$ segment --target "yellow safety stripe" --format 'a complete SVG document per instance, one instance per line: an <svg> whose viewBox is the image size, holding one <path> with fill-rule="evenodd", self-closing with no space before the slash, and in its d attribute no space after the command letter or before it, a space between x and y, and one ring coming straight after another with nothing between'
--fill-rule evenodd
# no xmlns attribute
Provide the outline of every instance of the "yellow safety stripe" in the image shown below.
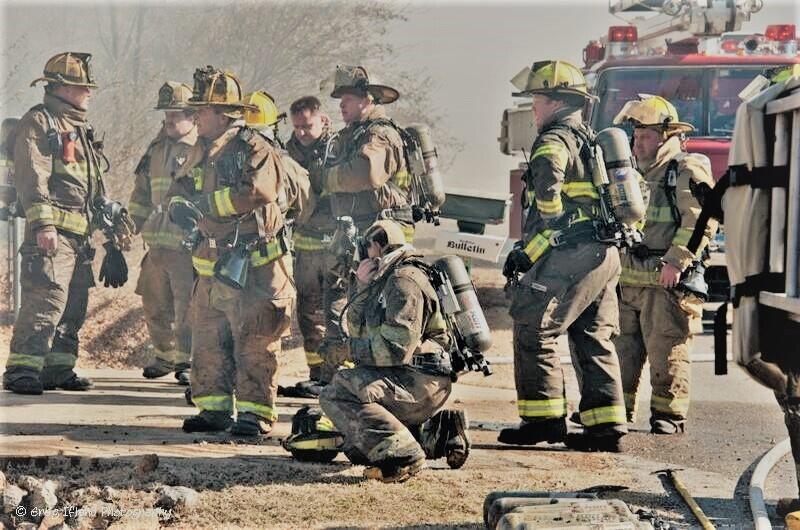
<svg viewBox="0 0 800 530"><path fill-rule="evenodd" d="M394 173L392 179L400 188L407 189L411 187L411 177L408 171L404 170L401 170Z"/></svg>
<svg viewBox="0 0 800 530"><path fill-rule="evenodd" d="M690 401L689 398L678 398L664 397L653 395L651 398L651 407L654 411L684 416L688 414L689 405Z"/></svg>
<svg viewBox="0 0 800 530"><path fill-rule="evenodd" d="M231 199L231 187L227 187L217 191L212 194L212 200L217 216L222 217L237 215Z"/></svg>
<svg viewBox="0 0 800 530"><path fill-rule="evenodd" d="M679 228L674 236L672 241L672 245L679 246L687 246L693 232L693 229L687 228Z"/></svg>
<svg viewBox="0 0 800 530"><path fill-rule="evenodd" d="M553 231L548 229L536 234L526 246L524 250L532 262L535 263L550 247L549 238Z"/></svg>
<svg viewBox="0 0 800 530"><path fill-rule="evenodd" d="M266 256L262 256L260 250L257 249L251 252L250 262L252 267L258 267L266 265L276 260L285 254L284 248L280 240L276 239L266 245ZM217 260L213 260L194 256L192 258L193 265L198 275L203 276L213 276L214 266Z"/></svg>
<svg viewBox="0 0 800 530"><path fill-rule="evenodd" d="M193 396L192 398L193 402L200 410L217 411L232 412L233 408L233 398L229 395L219 394L221 395Z"/></svg>
<svg viewBox="0 0 800 530"><path fill-rule="evenodd" d="M53 175L66 175L74 178L80 181L84 180L88 178L88 166L86 161L78 162L64 163L62 159L56 158L53 164Z"/></svg>
<svg viewBox="0 0 800 530"><path fill-rule="evenodd" d="M66 211L45 203L35 204L26 210L26 218L30 223L49 224L78 235L86 235L89 231L89 224L87 219L82 213Z"/></svg>
<svg viewBox="0 0 800 530"><path fill-rule="evenodd" d="M194 184L194 188L195 192L201 192L203 188L204 180L204 169L201 167L194 167L188 172L188 176L193 180Z"/></svg>
<svg viewBox="0 0 800 530"><path fill-rule="evenodd" d="M72 367L76 365L77 357L75 354L64 352L48 352L45 357L45 365L50 366L68 366Z"/></svg>
<svg viewBox="0 0 800 530"><path fill-rule="evenodd" d="M447 329L445 319L438 310L432 314L429 319L427 325L425 329L426 333L430 333L434 332L443 331Z"/></svg>
<svg viewBox="0 0 800 530"><path fill-rule="evenodd" d="M647 223L663 223L674 224L674 219L672 215L672 209L668 206L655 206L651 204L647 209L645 218Z"/></svg>
<svg viewBox="0 0 800 530"><path fill-rule="evenodd" d="M175 363L183 360L188 358L188 356L179 350L175 349L165 351L161 350L155 349L154 353L154 357L168 362Z"/></svg>
<svg viewBox="0 0 800 530"><path fill-rule="evenodd" d="M526 204L529 206L534 204L536 199L535 192L533 189L526 189Z"/></svg>
<svg viewBox="0 0 800 530"><path fill-rule="evenodd" d="M314 251L323 250L329 247L330 243L330 240L324 240L317 237L309 236L295 232L293 235L293 244L295 250L308 251Z"/></svg>
<svg viewBox="0 0 800 530"><path fill-rule="evenodd" d="M555 215L560 214L563 210L563 206L561 198L558 194L553 200L548 200L537 198L535 200L536 205L539 212L545 215Z"/></svg>
<svg viewBox="0 0 800 530"><path fill-rule="evenodd" d="M562 186L562 192L570 198L585 197L595 199L599 199L599 195L595 185L591 182L577 181L579 182L565 182Z"/></svg>
<svg viewBox="0 0 800 530"><path fill-rule="evenodd" d="M567 402L565 398L554 398L556 399L536 400L517 400L519 417L555 418L565 417L567 413Z"/></svg>
<svg viewBox="0 0 800 530"><path fill-rule="evenodd" d="M269 421L273 421L277 420L278 416L273 407L263 404L247 401L243 401L237 400L236 403L237 412L242 413L247 412L255 414Z"/></svg>
<svg viewBox="0 0 800 530"><path fill-rule="evenodd" d="M650 271L633 269L628 267L622 267L622 270L619 282L624 286L656 286L660 285L660 271Z"/></svg>
<svg viewBox="0 0 800 530"><path fill-rule="evenodd" d="M566 146L559 142L554 142L550 143L546 143L538 147L534 152L531 158L531 163L538 157L547 157L552 158L556 166L562 170L566 169L569 158L569 154Z"/></svg>
<svg viewBox="0 0 800 530"><path fill-rule="evenodd" d="M330 418L324 415L316 422L316 430L323 432L335 432L336 430L334 425Z"/></svg>
<svg viewBox="0 0 800 530"><path fill-rule="evenodd" d="M410 244L413 243L415 235L415 227L406 225L400 225L405 238L406 243Z"/></svg>
<svg viewBox="0 0 800 530"><path fill-rule="evenodd" d="M306 440L294 440L287 443L291 448L297 450L335 450L340 448L344 441L343 436L334 436L330 437L317 438Z"/></svg>
<svg viewBox="0 0 800 530"><path fill-rule="evenodd" d="M182 235L167 231L143 231L142 234L143 239L149 246L160 246L172 248L181 248L183 239Z"/></svg>
<svg viewBox="0 0 800 530"><path fill-rule="evenodd" d="M146 218L150 215L152 208L148 206L132 201L128 204L128 210L131 216Z"/></svg>
<svg viewBox="0 0 800 530"><path fill-rule="evenodd" d="M53 207L49 204L41 203L33 205L25 211L25 216L28 222L40 222L43 224L53 224Z"/></svg>
<svg viewBox="0 0 800 530"><path fill-rule="evenodd" d="M7 360L6 367L21 367L32 368L40 372L43 367L44 363L44 357L40 356L16 353L11 352L9 355Z"/></svg>
<svg viewBox="0 0 800 530"><path fill-rule="evenodd" d="M306 351L305 354L306 362L309 367L313 367L321 365L324 363L324 359L316 352L310 351Z"/></svg>
<svg viewBox="0 0 800 530"><path fill-rule="evenodd" d="M157 193L162 194L168 191L172 184L172 178L168 177L150 177L150 183L151 193Z"/></svg>
<svg viewBox="0 0 800 530"><path fill-rule="evenodd" d="M617 424L624 425L627 421L625 407L621 405L613 405L611 406L599 407L580 412L580 418L583 425L589 427L604 424Z"/></svg>

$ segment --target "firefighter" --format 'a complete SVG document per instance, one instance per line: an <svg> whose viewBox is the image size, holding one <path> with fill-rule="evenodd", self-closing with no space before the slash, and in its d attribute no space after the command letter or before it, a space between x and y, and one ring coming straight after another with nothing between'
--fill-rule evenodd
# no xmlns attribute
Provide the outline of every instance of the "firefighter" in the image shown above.
<svg viewBox="0 0 800 530"><path fill-rule="evenodd" d="M4 388L16 393L37 395L52 389L82 391L91 387L91 380L76 375L74 369L79 348L78 333L85 319L90 288L95 285L91 265L94 252L90 244L92 206L103 193L102 176L105 163L86 118L95 84L91 66L91 54L65 51L47 60L42 77L33 81L32 86L41 81L46 81L43 104L36 105L23 116L17 128L14 150L15 186L27 219L24 240L20 249L22 264L21 286L23 294L19 314L13 330L3 383Z"/></svg>
<svg viewBox="0 0 800 530"><path fill-rule="evenodd" d="M335 427L344 437L343 451L353 463L366 465L365 477L387 482L402 482L425 468L426 453L410 430L428 420L446 401L451 391L450 362L446 349L450 340L436 294L426 274L409 260L414 257L414 248L405 243L405 235L400 226L393 221L381 220L369 227L363 235L368 257L360 262L356 275L358 289L351 299L346 315L355 368L339 371L320 394L320 405Z"/></svg>
<svg viewBox="0 0 800 530"><path fill-rule="evenodd" d="M627 431L617 355L611 339L618 328L618 308L615 290L620 271L619 252L615 246L596 240L600 198L581 152L594 134L581 118L581 110L590 96L583 76L577 68L563 61L542 61L525 70L525 78L514 78L521 91L514 96L533 96L533 110L539 133L532 147L529 169L525 175L526 195L530 209L524 226L524 240L509 254L503 273L512 280L510 290L518 408L522 422L518 427L503 429L498 439L502 444L531 445L541 442L565 442L575 449L620 451L620 439ZM564 379L556 347L556 338L568 332L582 374L580 415L585 431L567 437Z"/></svg>
<svg viewBox="0 0 800 530"><path fill-rule="evenodd" d="M197 158L202 149L199 145L193 110L188 103L193 91L187 85L176 82L167 82L159 89L156 110L164 110L164 123L157 136L150 144L135 170L136 180L129 204L129 211L148 248L142 262L136 293L141 296L145 317L155 351L154 359L143 369L143 376L149 379L161 377L174 371L179 384L188 385L191 347L191 329L189 325L188 310L193 282L193 274L190 251L185 248L183 230L169 220L167 211L173 179L181 165L189 159Z"/></svg>
<svg viewBox="0 0 800 530"><path fill-rule="evenodd" d="M391 218L401 225L408 241L413 239L414 227L410 201L411 179L406 162L402 139L394 124L389 120L384 106L399 99L399 91L379 83L361 66L337 66L334 79L335 85L330 97L340 99L339 107L346 127L339 132L332 154L324 171L311 173L312 184L319 193L332 194L331 203L334 217L351 216L361 232L379 218Z"/></svg>
<svg viewBox="0 0 800 530"><path fill-rule="evenodd" d="M330 242L337 225L331 210L331 196L318 188L312 190L314 207L305 220L296 224L293 236L299 326L302 334L306 359L309 369L309 381L298 383L295 388L297 394L306 397L318 397L322 385L329 383L337 368L336 364L326 363L319 352L324 349L330 351L344 346L339 329L339 314L346 301L345 284L334 272L337 258L329 251ZM332 133L329 118L322 112L320 100L313 96L305 96L293 102L290 107L290 116L294 131L287 144L288 153L310 172L321 172L327 145ZM314 180L319 183L318 175Z"/></svg>
<svg viewBox="0 0 800 530"><path fill-rule="evenodd" d="M170 199L170 218L188 230L196 222L201 236L191 258L197 276L190 308L192 316L192 398L200 413L184 420L183 429L187 432L220 431L230 427L232 434L252 436L268 433L278 415L275 407L278 354L281 346L281 337L287 334L295 294L291 278L291 264L281 211L277 203L279 188L284 177L279 153L258 133L244 125L243 112L256 109L242 102L243 92L235 75L209 67L196 70L191 105L197 109L196 120L203 151L201 159L186 161L178 175L184 194ZM235 407L237 414L235 423L230 419Z"/></svg>
<svg viewBox="0 0 800 530"><path fill-rule="evenodd" d="M698 253L691 253L686 247L700 211L700 205L693 192L701 182L711 188L714 184L709 159L703 155L686 153L682 146L683 135L695 129L692 125L680 121L674 106L663 97L642 95L638 99L628 102L614 119L615 124L629 123L633 128L633 153L651 193L641 243L622 255L620 318L621 333L615 340L619 357L628 422L635 421L637 394L645 361L649 359L652 390L650 426L653 434L672 434L685 432L690 396L690 353L693 334L702 330L702 297L707 297L707 288L701 276L691 281L701 264ZM716 232L716 224L708 227L700 253Z"/></svg>

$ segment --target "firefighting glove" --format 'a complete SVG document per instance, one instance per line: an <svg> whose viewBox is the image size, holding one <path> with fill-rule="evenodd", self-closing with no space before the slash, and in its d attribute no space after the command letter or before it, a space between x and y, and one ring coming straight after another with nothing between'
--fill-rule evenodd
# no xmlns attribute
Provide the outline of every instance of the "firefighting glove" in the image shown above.
<svg viewBox="0 0 800 530"><path fill-rule="evenodd" d="M170 201L168 211L170 220L187 232L193 231L197 227L199 220L205 216L199 207L185 198L178 196L174 196Z"/></svg>
<svg viewBox="0 0 800 530"><path fill-rule="evenodd" d="M507 278L513 278L518 273L525 273L532 267L533 263L525 252L523 246L523 241L518 241L508 255L503 268L503 275Z"/></svg>
<svg viewBox="0 0 800 530"><path fill-rule="evenodd" d="M99 276L99 280L107 287L118 288L125 284L128 278L128 269L126 261L123 254L110 240L103 244L106 253L102 262Z"/></svg>

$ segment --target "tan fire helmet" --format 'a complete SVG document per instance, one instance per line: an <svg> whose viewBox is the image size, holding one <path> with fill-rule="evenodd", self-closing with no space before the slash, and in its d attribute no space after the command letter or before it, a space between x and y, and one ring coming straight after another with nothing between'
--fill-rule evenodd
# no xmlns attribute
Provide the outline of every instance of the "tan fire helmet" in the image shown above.
<svg viewBox="0 0 800 530"><path fill-rule="evenodd" d="M636 127L656 128L664 132L669 136L682 133L687 133L696 129L690 123L680 122L676 108L667 100L660 96L645 94L638 94L637 99L626 102L612 122L616 125L630 122Z"/></svg>
<svg viewBox="0 0 800 530"><path fill-rule="evenodd" d="M588 88L585 77L577 67L568 62L559 60L535 61L531 68L525 67L510 81L519 91L513 92L511 96L518 97L531 96L536 94L551 95L568 95L579 96L586 99L597 99L594 95L590 94Z"/></svg>
<svg viewBox="0 0 800 530"><path fill-rule="evenodd" d="M192 110L189 102L193 94L191 88L185 84L173 81L166 81L160 88L158 92L158 98L155 110L173 110L177 111Z"/></svg>
<svg viewBox="0 0 800 530"><path fill-rule="evenodd" d="M243 101L244 94L241 83L235 75L229 72L224 72L210 65L203 68L195 69L193 94L189 101L190 105L197 107L211 106L219 108L226 116L236 119L242 118L244 110L257 110L256 106L248 104Z"/></svg>
<svg viewBox="0 0 800 530"><path fill-rule="evenodd" d="M342 94L347 93L354 94L361 97L366 97L369 93L376 104L389 104L394 102L400 97L399 92L395 89L386 85L381 84L374 76L370 76L365 68L361 66L357 66L337 65L334 77L334 88L330 96L333 98L341 98Z"/></svg>
<svg viewBox="0 0 800 530"><path fill-rule="evenodd" d="M45 65L43 72L43 76L32 81L30 86L35 86L38 82L45 81L49 83L65 85L88 87L89 88L96 88L95 80L91 66L90 67L92 55L88 53L76 52L62 52L50 58Z"/></svg>
<svg viewBox="0 0 800 530"><path fill-rule="evenodd" d="M388 246L393 246L402 245L406 243L405 235L400 225L392 220L383 219L375 222L366 229L363 236L367 242L372 242L372 237L382 230L387 234Z"/></svg>

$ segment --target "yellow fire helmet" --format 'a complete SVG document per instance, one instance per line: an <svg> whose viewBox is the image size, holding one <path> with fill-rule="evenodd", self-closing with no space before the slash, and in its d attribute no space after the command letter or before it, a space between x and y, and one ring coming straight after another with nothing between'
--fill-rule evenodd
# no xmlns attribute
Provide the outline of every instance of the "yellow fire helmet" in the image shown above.
<svg viewBox="0 0 800 530"><path fill-rule="evenodd" d="M531 68L527 67L520 71L510 82L519 90L511 95L517 97L531 96L537 94L549 95L556 94L579 96L586 99L597 99L589 92L585 77L577 67L567 61L553 60L534 62Z"/></svg>
<svg viewBox="0 0 800 530"><path fill-rule="evenodd" d="M774 71L769 79L773 83L781 83L787 81L792 78L796 77L800 77L800 64L795 64L791 65L787 65Z"/></svg>
<svg viewBox="0 0 800 530"><path fill-rule="evenodd" d="M274 99L271 95L264 91L257 91L245 95L243 99L244 103L254 106L258 110L245 110L244 117L247 125L256 128L260 128L273 126L286 115L280 114Z"/></svg>
<svg viewBox="0 0 800 530"><path fill-rule="evenodd" d="M366 241L371 241L372 237L382 230L387 234L388 246L404 245L406 241L406 238L400 225L392 220L384 220L386 219L377 221L367 228L363 236Z"/></svg>
<svg viewBox="0 0 800 530"><path fill-rule="evenodd" d="M330 96L338 99L345 93L350 93L361 97L365 97L369 94L377 104L389 104L394 102L400 97L399 93L396 89L380 83L373 75L371 78L366 69L361 66L357 66L337 65L334 77L334 88Z"/></svg>
<svg viewBox="0 0 800 530"><path fill-rule="evenodd" d="M155 110L184 110L191 109L189 102L192 96L192 90L188 85L172 81L166 81L160 88L158 92L158 98Z"/></svg>
<svg viewBox="0 0 800 530"><path fill-rule="evenodd" d="M257 110L256 106L248 104L243 101L243 92L241 84L234 74L217 69L210 65L204 68L195 69L193 94L189 101L190 105L199 107L208 106L220 108L226 116L236 119L241 118L243 113L248 110Z"/></svg>
<svg viewBox="0 0 800 530"><path fill-rule="evenodd" d="M42 77L38 78L31 82L30 86L34 86L39 82L43 81L56 84L96 88L95 80L91 66L90 66L92 55L88 53L76 52L62 52L50 58L47 62L44 68Z"/></svg>
<svg viewBox="0 0 800 530"><path fill-rule="evenodd" d="M638 94L637 99L626 102L620 112L614 117L613 124L618 125L629 121L636 127L646 127L657 128L670 135L689 132L695 129L690 123L680 122L676 108L667 100L660 96L645 94Z"/></svg>

